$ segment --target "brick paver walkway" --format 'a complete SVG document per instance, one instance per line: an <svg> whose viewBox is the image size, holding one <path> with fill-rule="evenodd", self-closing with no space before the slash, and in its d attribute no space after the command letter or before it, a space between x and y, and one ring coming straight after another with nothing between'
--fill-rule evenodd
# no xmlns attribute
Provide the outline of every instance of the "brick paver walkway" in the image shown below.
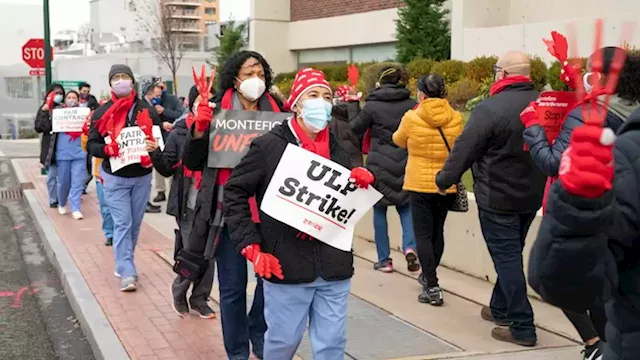
<svg viewBox="0 0 640 360"><path fill-rule="evenodd" d="M36 159L27 159L18 161L24 174L35 186L39 202L52 222L59 236L64 243L131 358L140 360L163 359L226 359L219 320L203 320L193 316L181 320L171 308L170 285L174 278L173 270L154 252L160 249L172 254L172 241L143 222L139 241L135 255L137 268L140 279L138 290L134 293L123 293L119 291L119 281L114 276L114 262L112 249L103 245L104 238L101 229L101 221L97 200L93 193L83 197L82 209L85 219L81 221L73 220L70 215L60 216L55 209L49 209L45 177L40 175L40 166Z"/></svg>

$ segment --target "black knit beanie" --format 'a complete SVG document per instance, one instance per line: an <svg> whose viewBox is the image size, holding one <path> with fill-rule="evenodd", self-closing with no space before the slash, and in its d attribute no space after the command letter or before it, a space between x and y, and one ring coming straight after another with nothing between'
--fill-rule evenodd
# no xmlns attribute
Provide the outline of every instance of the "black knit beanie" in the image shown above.
<svg viewBox="0 0 640 360"><path fill-rule="evenodd" d="M117 74L121 73L129 75L135 84L135 79L132 71L130 67L126 65L122 64L116 64L111 67L111 68L109 72L109 83L113 77Z"/></svg>

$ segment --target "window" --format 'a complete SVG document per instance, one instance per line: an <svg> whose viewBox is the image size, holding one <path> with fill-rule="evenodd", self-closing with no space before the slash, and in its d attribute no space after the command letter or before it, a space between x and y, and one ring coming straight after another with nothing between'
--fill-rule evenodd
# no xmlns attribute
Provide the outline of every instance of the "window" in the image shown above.
<svg viewBox="0 0 640 360"><path fill-rule="evenodd" d="M214 3L217 1L215 0L206 0L207 3Z"/></svg>
<svg viewBox="0 0 640 360"><path fill-rule="evenodd" d="M218 10L214 7L209 7L205 8L205 14L208 15L216 15L216 10Z"/></svg>
<svg viewBox="0 0 640 360"><path fill-rule="evenodd" d="M7 97L12 98L27 99L31 99L35 98L34 83L32 77L18 77L14 78L5 78L6 84Z"/></svg>

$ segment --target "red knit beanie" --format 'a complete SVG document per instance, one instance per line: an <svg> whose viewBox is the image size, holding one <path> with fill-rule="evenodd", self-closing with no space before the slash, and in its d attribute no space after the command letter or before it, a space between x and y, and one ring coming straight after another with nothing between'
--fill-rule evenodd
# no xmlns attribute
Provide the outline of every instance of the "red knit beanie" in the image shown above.
<svg viewBox="0 0 640 360"><path fill-rule="evenodd" d="M286 111L290 111L296 104L302 95L310 88L318 86L325 87L331 91L331 88L322 71L311 68L306 68L299 71L296 76L293 83L290 96L287 100L284 105Z"/></svg>

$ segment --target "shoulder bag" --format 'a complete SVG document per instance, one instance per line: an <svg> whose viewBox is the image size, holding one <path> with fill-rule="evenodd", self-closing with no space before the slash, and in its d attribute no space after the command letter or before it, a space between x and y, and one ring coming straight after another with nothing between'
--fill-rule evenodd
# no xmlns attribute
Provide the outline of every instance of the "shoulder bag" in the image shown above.
<svg viewBox="0 0 640 360"><path fill-rule="evenodd" d="M448 210L455 212L467 212L469 209L468 199L468 195L465 187L462 181L461 181L456 184L457 192L456 190L455 199ZM438 127L438 130L444 142L449 154L451 153L451 149L442 129Z"/></svg>

